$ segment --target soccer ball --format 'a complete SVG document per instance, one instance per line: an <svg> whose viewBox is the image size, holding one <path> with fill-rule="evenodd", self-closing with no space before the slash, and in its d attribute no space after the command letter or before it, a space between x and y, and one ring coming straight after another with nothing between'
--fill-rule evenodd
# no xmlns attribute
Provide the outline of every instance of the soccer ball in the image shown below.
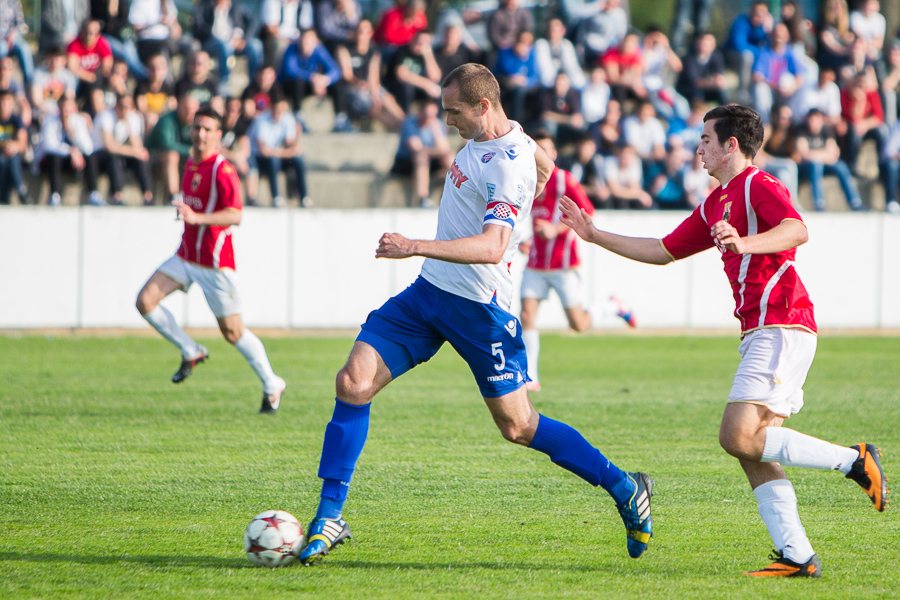
<svg viewBox="0 0 900 600"><path fill-rule="evenodd" d="M244 534L244 549L251 562L258 566L264 566L272 568L287 566L296 560L302 546L303 534L302 526L294 516L284 511L273 510L264 512L256 516L249 524Z"/></svg>

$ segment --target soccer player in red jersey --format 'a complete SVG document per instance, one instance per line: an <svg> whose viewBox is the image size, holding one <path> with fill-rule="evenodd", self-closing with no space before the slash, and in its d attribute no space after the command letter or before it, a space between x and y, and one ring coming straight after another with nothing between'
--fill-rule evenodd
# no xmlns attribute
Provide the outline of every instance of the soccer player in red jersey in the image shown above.
<svg viewBox="0 0 900 600"><path fill-rule="evenodd" d="M577 248L577 236L569 227L560 222L561 214L557 203L563 195L575 201L579 207L593 215L594 208L581 186L569 172L555 167L542 193L534 201L531 212L533 236L530 241L520 244L519 249L529 255L521 286L521 323L527 358L529 382L525 384L529 391L539 391L541 387L538 377L538 363L540 351L540 335L535 325L540 302L547 299L551 288L555 291L563 306L570 328L578 332L586 331L595 320L614 315L620 317L631 327L635 327L636 321L631 311L615 297L588 307L584 306L584 291L578 268L580 264ZM554 162L558 156L552 137L546 133L538 133L532 137Z"/></svg>
<svg viewBox="0 0 900 600"><path fill-rule="evenodd" d="M839 471L862 486L878 511L885 509L887 489L876 446L862 443L846 448L782 427L782 422L803 407L803 386L816 350L816 327L812 303L795 269L795 248L808 240L806 225L792 205L789 193L783 183L753 166L752 161L763 140L763 129L758 113L746 107L728 104L706 113L698 151L708 172L722 184L671 233L663 239L625 237L595 229L589 215L569 199L562 199L563 221L584 239L627 258L650 264L667 264L715 246L719 250L736 302L735 315L741 323L741 359L722 419L719 440L724 450L740 461L756 497L759 512L776 547L776 561L764 568L744 574L759 577L821 576L821 565L800 522L795 492L781 465Z"/></svg>
<svg viewBox="0 0 900 600"><path fill-rule="evenodd" d="M207 349L193 340L176 322L172 314L159 302L176 290L187 291L194 281L200 286L226 340L239 350L264 384L261 413L273 413L278 409L285 386L284 380L273 372L262 341L241 323L240 300L230 228L240 224L242 206L240 181L234 168L220 153L223 117L206 103L196 111L191 131L192 151L186 165L181 187L183 201L176 203L178 214L185 224L182 242L175 255L162 264L138 294L136 305L142 316L165 338L180 348L183 358L179 369L172 378L173 383L180 383L190 376L195 365L209 358Z"/></svg>

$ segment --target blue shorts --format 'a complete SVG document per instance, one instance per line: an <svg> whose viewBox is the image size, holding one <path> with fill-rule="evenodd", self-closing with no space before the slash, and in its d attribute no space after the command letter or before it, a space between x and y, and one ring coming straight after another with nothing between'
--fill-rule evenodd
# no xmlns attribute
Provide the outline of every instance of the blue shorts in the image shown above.
<svg viewBox="0 0 900 600"><path fill-rule="evenodd" d="M470 367L483 397L490 398L500 397L519 389L527 380L527 362L520 324L517 319L494 303L483 304L441 290L420 276L414 283L369 315L357 339L374 347L388 366L394 379L419 364L427 361L435 355L445 341L449 342Z"/></svg>

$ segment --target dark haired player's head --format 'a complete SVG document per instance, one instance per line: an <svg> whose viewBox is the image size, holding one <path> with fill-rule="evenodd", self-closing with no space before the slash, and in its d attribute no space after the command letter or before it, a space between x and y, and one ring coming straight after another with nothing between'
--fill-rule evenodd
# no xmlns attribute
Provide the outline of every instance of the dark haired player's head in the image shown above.
<svg viewBox="0 0 900 600"><path fill-rule="evenodd" d="M459 92L458 98L460 102L472 106L478 105L482 98L490 101L495 110L501 109L499 84L491 71L485 66L474 63L466 63L452 70L443 81L442 85L443 89L456 85Z"/></svg>
<svg viewBox="0 0 900 600"><path fill-rule="evenodd" d="M763 142L764 136L764 130L759 114L754 110L748 107L735 104L730 104L717 107L707 112L703 119L704 123L711 120L715 120L713 127L720 144L724 144L727 140L733 137L737 140L743 155L749 159L753 159L756 155Z"/></svg>
<svg viewBox="0 0 900 600"><path fill-rule="evenodd" d="M208 117L216 120L219 131L223 129L223 116L209 103L203 103L197 110L194 116L195 119L199 117Z"/></svg>
<svg viewBox="0 0 900 600"><path fill-rule="evenodd" d="M531 136L534 141L537 142L548 140L552 142L554 141L553 137L548 130L542 128L535 131Z"/></svg>

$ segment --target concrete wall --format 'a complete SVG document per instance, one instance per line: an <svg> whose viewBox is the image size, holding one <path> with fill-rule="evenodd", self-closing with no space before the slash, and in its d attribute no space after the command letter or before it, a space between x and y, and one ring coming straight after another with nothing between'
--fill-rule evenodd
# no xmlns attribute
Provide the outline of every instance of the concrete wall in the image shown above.
<svg viewBox="0 0 900 600"><path fill-rule="evenodd" d="M0 215L0 328L147 328L134 307L135 295L150 275L178 246L182 227L172 208L70 207L4 207ZM257 328L356 328L372 310L416 278L422 259L376 260L373 253L382 232L396 231L413 238L434 238L437 211L397 209L339 210L303 209L245 209L243 222L234 235L246 324ZM900 328L900 218L882 214L807 214L811 241L798 251L798 269L815 302L818 323L823 328ZM663 268L635 263L583 244L583 275L590 299L599 300L615 294L631 304L642 328L737 329L733 301L717 254L714 250ZM628 235L660 237L672 230L687 213L600 212L603 228ZM165 301L181 323L190 327L215 327L215 322L199 289L194 288L187 294L175 293ZM565 319L556 301L543 304L538 324L543 328L565 328ZM513 268L515 279L520 280L524 257L520 256ZM624 327L617 319L611 318L600 327Z"/></svg>

